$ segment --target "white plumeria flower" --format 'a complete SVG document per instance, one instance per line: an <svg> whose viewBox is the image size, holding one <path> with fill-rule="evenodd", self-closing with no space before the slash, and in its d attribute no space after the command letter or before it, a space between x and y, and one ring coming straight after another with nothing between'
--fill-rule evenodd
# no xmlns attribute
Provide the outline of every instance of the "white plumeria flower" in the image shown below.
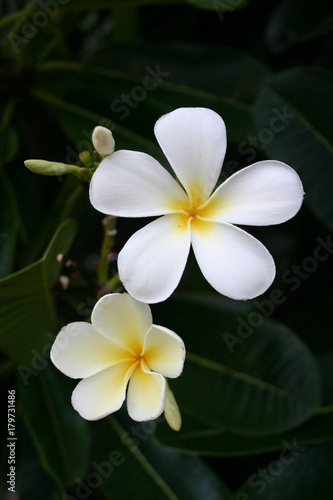
<svg viewBox="0 0 333 500"><path fill-rule="evenodd" d="M82 378L74 390L72 396L72 404L82 417L88 420L97 420L117 411L122 405L125 399L127 389L127 406L130 417L138 422L153 419L161 415L166 406L166 397L171 400L167 402L167 410L174 402L172 392L168 389L165 377L176 378L182 373L185 356L185 348L182 339L172 331L166 328L152 324L152 318L149 305L136 300L128 294L111 294L103 296L96 304L91 315L91 323L77 322L69 324L60 331L51 349L51 360L60 371L72 378ZM166 412L166 417L170 425L177 430L180 425L180 415L175 417L168 418L169 412Z"/></svg>
<svg viewBox="0 0 333 500"><path fill-rule="evenodd" d="M129 293L139 300L150 303L163 301L174 291L180 280L185 267L191 245L200 268L208 282L220 293L237 300L246 300L262 294L271 284L275 276L275 265L272 257L266 248L256 239L233 224L262 226L281 223L291 218L298 212L303 200L303 188L299 177L294 170L284 163L272 160L258 162L233 174L212 193L219 176L226 149L226 130L222 118L213 111L205 108L180 108L163 116L157 121L154 131L158 142L182 186L152 157L144 153L122 150L103 160L92 177L90 189L90 200L94 207L102 213L130 217L162 216L134 234L127 242L119 255L119 276Z"/></svg>

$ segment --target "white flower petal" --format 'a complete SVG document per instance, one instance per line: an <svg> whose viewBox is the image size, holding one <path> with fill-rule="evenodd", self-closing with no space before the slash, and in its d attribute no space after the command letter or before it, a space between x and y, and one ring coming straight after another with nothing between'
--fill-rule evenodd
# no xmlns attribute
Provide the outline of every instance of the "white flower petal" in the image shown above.
<svg viewBox="0 0 333 500"><path fill-rule="evenodd" d="M178 285L185 267L190 247L190 233L187 217L180 215L167 215L152 222L134 234L127 242L119 255L118 266L120 278L128 292L134 297L143 302L154 303L162 301L169 297Z"/></svg>
<svg viewBox="0 0 333 500"><path fill-rule="evenodd" d="M223 120L216 112L206 108L180 108L161 117L155 124L155 135L164 153L180 181L195 203L206 201L214 188L221 170L226 148L226 132Z"/></svg>
<svg viewBox="0 0 333 500"><path fill-rule="evenodd" d="M202 221L198 221L193 225L192 240L193 249L200 268L208 282L220 293L237 300L245 300L253 298L263 293L271 284L275 276L275 266L272 257L266 248L255 238L237 227L227 224Z"/></svg>
<svg viewBox="0 0 333 500"><path fill-rule="evenodd" d="M162 215L173 212L181 205L188 203L188 199L184 191L173 177L153 158L145 153L123 150L114 153L103 160L93 175L90 185L90 200L94 208L105 214L127 217L141 217Z"/></svg>
<svg viewBox="0 0 333 500"><path fill-rule="evenodd" d="M75 322L63 327L57 336L55 341L51 349L50 356L53 363L61 372L72 378L82 378L89 377L122 360L128 358L128 352L108 340L95 330L91 324L84 322Z"/></svg>
<svg viewBox="0 0 333 500"><path fill-rule="evenodd" d="M152 318L150 309L148 305L138 301L126 293L124 294L109 294L104 296L98 301L93 310L91 318L92 323L95 329L105 337L120 346L136 354L140 354L142 350L144 339L146 333L152 325Z"/></svg>
<svg viewBox="0 0 333 500"><path fill-rule="evenodd" d="M146 363L150 370L160 373L166 377L171 378L177 377L182 373L185 357L185 348L183 340L176 334L172 331L161 326L153 325L152 326L145 336L143 355Z"/></svg>
<svg viewBox="0 0 333 500"><path fill-rule="evenodd" d="M104 417L118 410L125 399L127 383L136 365L130 362L117 364L88 378L83 379L76 387L72 394L72 404L76 411L84 418L88 420L96 420Z"/></svg>
<svg viewBox="0 0 333 500"><path fill-rule="evenodd" d="M142 370L142 362L140 367L139 365L134 372L129 383L127 395L127 406L129 415L133 420L140 421L144 421L154 419L161 415L164 410L166 397L166 382L163 376L157 373L154 373L144 368Z"/></svg>
<svg viewBox="0 0 333 500"><path fill-rule="evenodd" d="M259 162L244 168L227 179L213 194L204 209L202 216L211 220L246 225L265 225L278 224L290 219L298 212L302 203L304 193L301 181L297 173L289 166L281 162L270 160Z"/></svg>

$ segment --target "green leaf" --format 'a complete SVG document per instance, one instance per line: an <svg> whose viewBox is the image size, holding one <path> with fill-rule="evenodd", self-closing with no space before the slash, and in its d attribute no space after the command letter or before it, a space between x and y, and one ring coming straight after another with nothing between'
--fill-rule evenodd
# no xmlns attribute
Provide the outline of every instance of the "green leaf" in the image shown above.
<svg viewBox="0 0 333 500"><path fill-rule="evenodd" d="M256 471L249 477L246 485L229 498L231 500L282 500L302 500L327 499L331 497L333 486L332 464L333 458L333 444L328 444L311 448L300 447L278 456L278 457Z"/></svg>
<svg viewBox="0 0 333 500"><path fill-rule="evenodd" d="M318 356L317 360L319 367L322 381L323 389L323 397L322 404L324 408L330 407L333 414L333 387L332 383L333 373L333 351L330 352L326 352ZM332 431L333 434L333 428Z"/></svg>
<svg viewBox="0 0 333 500"><path fill-rule="evenodd" d="M58 484L66 486L74 483L75 479L84 477L90 463L90 436L88 424L73 408L71 404L71 395L73 388L73 382L58 372L48 361L48 365L35 376L30 378L28 382L22 379L19 380L19 393L23 416L44 468Z"/></svg>
<svg viewBox="0 0 333 500"><path fill-rule="evenodd" d="M82 85L82 76L93 82L83 93L68 90L67 100L86 109L88 102L95 112L100 114L99 120L95 119L95 125L107 119L115 126L113 130L116 141L116 148L120 147L117 140L118 133L123 134L128 128L137 134L153 137L153 125L160 116L178 107L187 106L201 106L211 108L221 115L226 123L229 141L237 143L244 139L253 128L253 117L252 102L268 71L264 65L254 58L240 51L177 43L169 43L156 47L146 44L136 44L135 48L121 47L111 48L91 61L91 65L84 65L55 61L44 63L39 66L39 80L35 80L39 88L49 88L50 78L54 78L60 70L71 75L71 79L61 80L61 85L66 85L69 80L72 86L75 73L77 73L78 85ZM86 127L78 129L81 133L81 142L86 139ZM43 98L39 89L38 96L34 90L35 97Z"/></svg>
<svg viewBox="0 0 333 500"><path fill-rule="evenodd" d="M225 428L221 428L201 422L197 417L183 412L183 424L180 432L174 434L166 423L159 423L155 434L160 444L188 453L197 453L205 455L228 456L242 456L265 453L283 449L287 442L291 445L297 444L301 446L308 446L333 441L333 394L331 381L333 373L333 353L327 353L319 357L318 361L321 374L323 390L323 406L316 410L316 415L307 422L296 429L278 435L254 436L238 434Z"/></svg>
<svg viewBox="0 0 333 500"><path fill-rule="evenodd" d="M307 420L312 416L320 401L320 383L317 364L302 341L283 325L265 319L264 300L262 304L264 313L253 311L244 315L228 309L217 298L210 303L208 299L190 298L175 299L154 307L154 323L165 325L178 333L184 340L187 351L184 372L178 379L170 383L181 411L195 417L203 423L226 428L235 432L254 435L277 434L294 428Z"/></svg>
<svg viewBox="0 0 333 500"><path fill-rule="evenodd" d="M317 217L323 221L329 228L333 228L333 202L331 194L331 187L333 183L333 136L330 111L333 92L333 73L315 69L298 68L281 73L270 79L267 84L259 94L255 112L258 129L258 140L264 144L261 148L266 147L271 157L286 162L298 172L304 185L305 191L305 201Z"/></svg>
<svg viewBox="0 0 333 500"><path fill-rule="evenodd" d="M90 110L83 106L76 105L54 96L40 91L33 91L34 97L45 103L52 108L56 108L61 126L62 126L66 135L74 146L67 146L67 155L65 160L69 162L79 161L79 153L85 150L93 150L91 143L91 135L95 126L98 124L109 127L109 124L116 135L116 148L121 149L126 147L134 149L143 150L147 153L162 161L166 161L157 144L140 134L136 133L120 124L110 121L103 115Z"/></svg>
<svg viewBox="0 0 333 500"><path fill-rule="evenodd" d="M3 172L0 172L0 250L1 254L0 267L0 279L10 273L14 262L14 257L19 225L19 214L15 194L9 181Z"/></svg>
<svg viewBox="0 0 333 500"><path fill-rule="evenodd" d="M183 424L180 432L176 434L171 431L167 424L163 423L157 427L156 436L159 443L170 448L186 453L194 453L207 456L218 456L229 457L253 455L282 450L286 442L291 444L296 443L302 446L309 446L333 441L333 410L329 413L315 416L308 422L296 429L282 434L266 436L254 436L238 434L227 429L205 424L193 415L182 414L183 420Z"/></svg>
<svg viewBox="0 0 333 500"><path fill-rule="evenodd" d="M333 27L333 6L331 2L319 2L314 9L313 0L286 0L279 3L269 21L266 31L266 38L270 46L274 51L279 52L287 49L293 45L303 43L326 35L332 31Z"/></svg>
<svg viewBox="0 0 333 500"><path fill-rule="evenodd" d="M49 336L55 333L56 328L53 302L50 290L60 271L62 264L57 256L68 251L75 235L77 223L71 219L61 224L55 233L49 245L42 258L35 263L5 278L0 281L0 313L2 324L0 336L0 347L14 362L20 365L22 370L31 368L37 353L42 353L47 345Z"/></svg>
<svg viewBox="0 0 333 500"><path fill-rule="evenodd" d="M92 425L94 439L92 468L83 484L75 489L75 495L79 499L85 488L89 488L89 475L98 472L102 477L100 491L106 500L138 500L150 498L174 500L200 500L204 498L208 500L226 500L230 494L227 488L201 459L197 457L187 457L179 453L161 448L153 443L151 435L156 425L154 421L146 422L132 422L122 411L117 414Z"/></svg>

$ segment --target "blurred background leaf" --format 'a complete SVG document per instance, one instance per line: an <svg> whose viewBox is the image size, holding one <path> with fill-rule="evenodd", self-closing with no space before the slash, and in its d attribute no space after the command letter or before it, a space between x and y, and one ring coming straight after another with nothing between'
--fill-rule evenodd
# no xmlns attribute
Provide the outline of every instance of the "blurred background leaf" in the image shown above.
<svg viewBox="0 0 333 500"><path fill-rule="evenodd" d="M0 341L1 349L8 355L10 359L24 368L30 368L36 351L41 353L49 339L48 335L54 335L56 331L56 321L54 307L50 290L62 267L62 256L66 254L75 236L76 224L72 219L61 225L51 241L42 258L34 264L4 278L0 282L0 297L1 301L0 312L3 321L1 330Z"/></svg>
<svg viewBox="0 0 333 500"><path fill-rule="evenodd" d="M23 418L27 425L32 440L35 445L44 468L59 485L64 488L75 484L75 480L84 478L90 464L90 436L88 423L73 410L70 399L73 388L73 382L59 372L50 364L49 360L44 358L46 365L27 379L19 376L19 393L21 400Z"/></svg>
<svg viewBox="0 0 333 500"><path fill-rule="evenodd" d="M26 427L22 425L20 431L20 443L21 451L19 457L17 469L17 488L19 498L23 500L43 500L47 498L54 500L61 500L61 493L55 482L42 466L36 449L32 442L30 435Z"/></svg>
<svg viewBox="0 0 333 500"><path fill-rule="evenodd" d="M208 424L214 424L244 434L275 434L297 427L313 414L320 403L320 382L318 370L314 359L297 337L283 326L264 319L263 313L253 311L245 315L229 310L216 300L209 303L208 295L203 299L199 296L192 298L174 299L154 307L154 320L159 324L165 325L177 332L184 340L187 351L185 366L182 376L171 385L182 413L192 416L197 421Z"/></svg>
<svg viewBox="0 0 333 500"><path fill-rule="evenodd" d="M156 424L152 422L133 422L122 412L93 425L94 447L93 452L94 460L92 470L100 470L104 463L104 480L102 485L103 497L107 499L139 499L147 498L196 500L203 497L209 500L223 500L229 498L229 490L199 457L187 457L173 451L162 449L152 442L151 435ZM112 468L112 453L114 458ZM107 468L107 463L109 468L109 474Z"/></svg>
<svg viewBox="0 0 333 500"><path fill-rule="evenodd" d="M315 9L312 0L285 0L277 4L269 21L266 30L266 38L270 47L277 52L283 51L295 44L301 44L317 38L329 35L333 29L333 5L329 2L321 2L317 4Z"/></svg>
<svg viewBox="0 0 333 500"><path fill-rule="evenodd" d="M333 485L333 478L329 471L330 464L333 458L333 443L311 448L304 448L299 451L296 449L294 455L286 457L287 464L277 459L269 463L266 470L255 472L249 479L247 485L230 497L230 500L234 500L250 498L255 500L260 498L266 500L279 500L283 498L287 500L312 500L315 494L317 498L323 499L329 497L331 493Z"/></svg>
<svg viewBox="0 0 333 500"><path fill-rule="evenodd" d="M298 171L303 183L306 195L305 201L319 218L332 230L333 224L333 206L330 195L333 178L333 139L332 130L329 124L331 117L330 111L331 107L330 99L333 94L333 74L315 69L300 68L281 73L272 78L259 94L256 110L257 123L259 131L258 138L265 136L263 132L272 122L272 110L277 110L283 115L284 127L280 123L278 132L265 135L266 146L271 156L286 162Z"/></svg>
<svg viewBox="0 0 333 500"><path fill-rule="evenodd" d="M225 11L233 10L238 8L242 8L248 4L248 0L236 0L231 2L227 0L186 0L191 4L199 8L213 10L217 11L222 10L220 11L227 10Z"/></svg>
<svg viewBox="0 0 333 500"><path fill-rule="evenodd" d="M183 425L181 430L175 435L165 423L159 423L155 434L159 442L175 449L190 453L196 452L204 455L223 456L242 456L265 453L283 449L285 441L292 444L295 440L299 446L308 446L333 441L333 393L331 380L333 368L333 353L327 353L318 357L318 365L321 377L321 383L323 396L322 406L316 409L315 414L309 421L293 430L274 435L260 436L246 435L242 433L233 432L226 428L210 425L203 421L196 415L191 415L183 411Z"/></svg>
<svg viewBox="0 0 333 500"><path fill-rule="evenodd" d="M19 227L19 216L15 193L10 183L4 173L0 171L0 248L1 252L0 269L0 279L11 272L13 266L16 249L17 238Z"/></svg>

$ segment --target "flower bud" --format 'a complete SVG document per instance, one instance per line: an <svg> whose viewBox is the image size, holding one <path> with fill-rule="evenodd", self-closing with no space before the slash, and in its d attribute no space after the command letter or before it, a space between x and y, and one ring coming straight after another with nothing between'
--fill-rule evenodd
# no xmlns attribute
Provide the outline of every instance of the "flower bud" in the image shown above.
<svg viewBox="0 0 333 500"><path fill-rule="evenodd" d="M27 168L33 172L43 175L50 175L48 176L68 174L68 167L66 164L35 159L25 160L24 164Z"/></svg>
<svg viewBox="0 0 333 500"><path fill-rule="evenodd" d="M180 430L182 424L182 420L178 405L175 398L173 393L169 387L168 383L166 383L166 403L164 413L164 415L168 424L173 430L178 431Z"/></svg>
<svg viewBox="0 0 333 500"><path fill-rule="evenodd" d="M45 160L33 159L28 160L24 161L25 166L30 170L35 173L43 175L51 176L55 176L67 174L71 174L75 175L82 180L89 182L92 174L87 168L83 168L76 166L57 162L53 162Z"/></svg>
<svg viewBox="0 0 333 500"><path fill-rule="evenodd" d="M115 142L111 131L103 126L97 126L94 130L92 136L92 140L95 150L102 156L107 156L113 153L115 148Z"/></svg>

